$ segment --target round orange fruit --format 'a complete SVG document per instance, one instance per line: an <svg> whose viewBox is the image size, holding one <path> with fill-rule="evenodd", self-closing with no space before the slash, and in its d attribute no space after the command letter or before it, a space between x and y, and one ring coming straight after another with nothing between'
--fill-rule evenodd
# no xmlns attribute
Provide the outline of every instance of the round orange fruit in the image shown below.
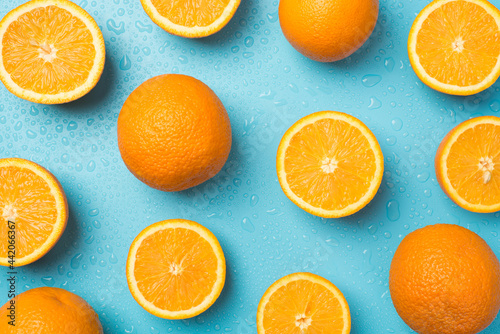
<svg viewBox="0 0 500 334"><path fill-rule="evenodd" d="M313 60L323 62L334 62L350 56L364 44L374 30L378 18L379 0L373 0L281 0L279 4L279 17L282 30L286 38L294 48L305 56Z"/></svg>
<svg viewBox="0 0 500 334"><path fill-rule="evenodd" d="M5 304L0 309L0 333L7 334L102 334L103 330L98 316L91 306L82 298L75 294L60 288L46 287L42 287L29 290L20 294ZM14 320L14 325L8 323Z"/></svg>
<svg viewBox="0 0 500 334"><path fill-rule="evenodd" d="M480 213L490 213L500 211L500 118L493 116L483 116L468 120L460 124L450 131L442 141L437 151L435 159L435 167L437 180L445 193L458 205L467 210Z"/></svg>
<svg viewBox="0 0 500 334"><path fill-rule="evenodd" d="M201 184L214 176L220 171L227 160L231 147L232 136L229 117L221 101L211 89L202 82L190 76L174 74L168 74L155 77L146 81L130 94L121 111L118 120L118 145L124 162L130 171L140 180L151 187L165 191L180 191Z"/></svg>
<svg viewBox="0 0 500 334"><path fill-rule="evenodd" d="M467 229L456 225L439 224L419 229L407 235L400 244L393 257L390 270L389 287L393 303L400 317L416 332L422 334L475 334L486 328L495 318L500 308L500 263L491 249L481 237Z"/></svg>
<svg viewBox="0 0 500 334"><path fill-rule="evenodd" d="M53 174L40 165L24 159L16 158L0 159L0 241L4 246L0 247L0 265L17 267L29 264L39 259L51 250L60 238L65 230L68 218L68 208L66 196L61 185Z"/></svg>

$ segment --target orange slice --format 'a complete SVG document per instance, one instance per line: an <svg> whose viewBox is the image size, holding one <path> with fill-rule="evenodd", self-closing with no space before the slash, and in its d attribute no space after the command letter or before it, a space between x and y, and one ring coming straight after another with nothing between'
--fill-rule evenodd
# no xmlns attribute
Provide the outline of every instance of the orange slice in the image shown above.
<svg viewBox="0 0 500 334"><path fill-rule="evenodd" d="M375 195L380 185L383 174L383 156L379 145L374 135L361 121L347 114L331 111L324 111L312 114L301 119L287 130L280 143L277 155L277 171L280 184L287 197L302 209L312 214L327 218L338 218L353 214L368 204Z"/></svg>
<svg viewBox="0 0 500 334"><path fill-rule="evenodd" d="M27 160L16 158L0 159L0 238L1 242L0 251L0 266L22 266L33 262L39 259L48 252L57 242L63 233L67 224L68 212L66 197L60 184L50 172L37 164ZM16 253L9 252L9 248Z"/></svg>
<svg viewBox="0 0 500 334"><path fill-rule="evenodd" d="M158 317L169 319L184 319L193 317L205 311L216 301L224 286L226 270L225 259L221 246L215 236L206 228L195 222L181 219L174 219L159 222L144 229L135 239L131 245L127 261L126 271L129 288L134 298L145 310Z"/></svg>
<svg viewBox="0 0 500 334"><path fill-rule="evenodd" d="M460 124L448 133L438 148L435 160L435 166L437 179L444 192L458 205L467 210L475 212L489 213L500 211L500 118L492 116L485 116L471 119Z"/></svg>
<svg viewBox="0 0 500 334"><path fill-rule="evenodd" d="M163 0L141 0L144 9L151 19L159 26L168 32L183 37L194 38L205 37L213 34L221 30L231 19L234 15L240 3L240 0L171 0L167 1Z"/></svg>
<svg viewBox="0 0 500 334"><path fill-rule="evenodd" d="M105 48L102 34L98 26L91 16L80 7L67 0L33 0L13 10L4 17L0 23L0 78L8 90L19 97L33 102L47 104L58 104L75 100L89 92L98 82L104 68L105 56Z"/></svg>
<svg viewBox="0 0 500 334"><path fill-rule="evenodd" d="M486 0L437 0L432 2L421 11L415 20L411 29L408 41L408 51L411 64L418 77L426 84L432 88L441 92L456 95L472 95L487 89L500 77L500 11Z"/></svg>
<svg viewBox="0 0 500 334"><path fill-rule="evenodd" d="M346 300L340 290L329 281L319 276L308 273L296 273L284 277L277 281L266 291L259 304L257 314L257 334L317 334L321 333L336 334L350 334L351 324L350 311Z"/></svg>

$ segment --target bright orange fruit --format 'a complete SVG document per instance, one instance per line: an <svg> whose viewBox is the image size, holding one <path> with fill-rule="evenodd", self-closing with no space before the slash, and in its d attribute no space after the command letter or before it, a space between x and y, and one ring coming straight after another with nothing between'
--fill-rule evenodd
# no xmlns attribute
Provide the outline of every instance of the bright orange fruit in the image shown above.
<svg viewBox="0 0 500 334"><path fill-rule="evenodd" d="M18 295L13 299L15 303L15 326L9 325L11 310L7 309L11 306L10 300L0 308L0 333L5 334L98 334L102 334L103 330L98 316L91 306L83 299L77 295L63 289L50 287L42 287L29 290Z"/></svg>
<svg viewBox="0 0 500 334"><path fill-rule="evenodd" d="M323 62L331 62L343 59L351 55L365 43L374 29L378 18L379 0L280 0L279 7L279 17L282 30L285 37L295 49L305 56L313 60Z"/></svg>
<svg viewBox="0 0 500 334"><path fill-rule="evenodd" d="M436 153L435 166L437 179L442 189L456 204L469 211L487 213L500 211L500 118L492 116L485 116L471 119L460 124L448 133L441 143Z"/></svg>
<svg viewBox="0 0 500 334"><path fill-rule="evenodd" d="M0 234L1 238L0 257L0 265L9 266L9 255L13 255L8 249L9 242L14 238L15 257L14 266L22 266L34 262L50 251L64 232L68 217L68 209L65 194L59 182L49 171L39 165L27 160L16 158L0 159Z"/></svg>
<svg viewBox="0 0 500 334"><path fill-rule="evenodd" d="M500 77L500 11L486 0L436 0L427 5L419 14L415 20L411 29L408 41L408 51L411 64L418 77L428 86L441 92L456 95L472 95L487 89Z"/></svg>
<svg viewBox="0 0 500 334"><path fill-rule="evenodd" d="M475 233L457 225L439 224L419 229L407 235L400 244L395 253L390 267L389 287L393 303L399 315L415 332L422 334L475 334L486 328L495 318L500 308L500 263L491 249L483 239Z"/></svg>
<svg viewBox="0 0 500 334"><path fill-rule="evenodd" d="M351 327L351 321L349 307L341 291L329 281L319 276L308 273L296 273L284 277L277 281L266 291L259 304L257 314L257 334L317 334L321 333L336 334L349 334Z"/></svg>
<svg viewBox="0 0 500 334"><path fill-rule="evenodd" d="M103 70L105 61L105 48L102 34L97 24L89 14L71 1L63 0L32 0L15 9L6 15L0 23L0 78L8 90L17 96L36 103L53 104L65 103L80 98L91 90L98 82Z"/></svg>
<svg viewBox="0 0 500 334"><path fill-rule="evenodd" d="M326 218L338 218L353 214L368 204L375 195L381 183L383 172L383 156L379 145L374 135L361 121L347 114L331 111L324 111L311 114L301 119L287 130L280 143L277 155L277 167L278 179L285 194L294 203L309 213Z"/></svg>
<svg viewBox="0 0 500 334"><path fill-rule="evenodd" d="M226 268L225 259L221 246L216 238L209 230L197 223L191 221L179 219L173 219L156 223L143 230L135 239L131 245L127 261L126 271L129 288L136 301L146 310L156 316L169 319L184 319L196 316L208 309L218 298L223 288L225 282Z"/></svg>
<svg viewBox="0 0 500 334"><path fill-rule="evenodd" d="M231 148L232 135L229 117L221 101L210 88L200 81L190 76L170 74L155 77L146 81L130 94L121 111L118 120L118 143L122 158L130 171L141 181L154 188L165 191L180 191L200 184L214 176L221 170L227 159Z"/></svg>
<svg viewBox="0 0 500 334"><path fill-rule="evenodd" d="M172 0L168 1L160 0L140 0L146 12L154 22L169 33L184 37L192 38L205 37L213 34L221 30L231 19L235 13L239 5L241 0Z"/></svg>

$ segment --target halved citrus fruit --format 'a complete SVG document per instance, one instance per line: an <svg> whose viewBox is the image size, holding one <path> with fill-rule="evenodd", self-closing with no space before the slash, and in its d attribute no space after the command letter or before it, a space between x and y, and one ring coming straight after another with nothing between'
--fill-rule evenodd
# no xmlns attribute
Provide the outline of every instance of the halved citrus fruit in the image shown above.
<svg viewBox="0 0 500 334"><path fill-rule="evenodd" d="M47 104L57 104L69 102L78 99L90 91L98 82L103 70L105 61L105 47L102 34L97 24L91 16L79 6L67 0L34 0L24 4L8 13L0 23L0 78L8 90L19 97L33 102Z"/></svg>
<svg viewBox="0 0 500 334"><path fill-rule="evenodd" d="M438 148L435 160L435 167L437 179L442 189L456 204L465 209L473 212L490 213L500 211L500 118L492 116L484 116L471 119L460 124L447 134Z"/></svg>
<svg viewBox="0 0 500 334"><path fill-rule="evenodd" d="M309 273L296 273L281 278L268 288L258 305L257 318L257 334L313 334L317 333L340 334L349 334L351 327L351 321L349 307L345 298L339 289L329 281L317 275Z"/></svg>
<svg viewBox="0 0 500 334"><path fill-rule="evenodd" d="M415 20L411 29L408 41L408 51L411 64L418 77L428 86L441 92L456 95L472 95L487 89L500 77L500 11L486 0L436 0L427 5L419 14Z"/></svg>
<svg viewBox="0 0 500 334"><path fill-rule="evenodd" d="M221 30L231 19L235 13L239 5L241 0L213 0L209 1L203 0L173 0L169 1L159 0L141 0L144 9L150 18L159 26L169 33L183 37L194 38L205 37L213 34Z"/></svg>
<svg viewBox="0 0 500 334"><path fill-rule="evenodd" d="M0 265L18 267L34 262L50 251L64 232L68 217L68 210L66 198L61 185L51 173L36 163L27 160L16 158L0 159L0 215L1 219L0 230L1 241L0 252Z"/></svg>
<svg viewBox="0 0 500 334"><path fill-rule="evenodd" d="M144 229L135 239L131 245L127 260L126 273L129 288L134 298L145 310L158 317L169 319L184 319L193 317L205 311L216 301L224 286L226 270L225 259L221 246L215 236L206 228L196 222L179 219L173 219L159 222Z"/></svg>
<svg viewBox="0 0 500 334"><path fill-rule="evenodd" d="M289 199L301 208L312 214L327 218L338 218L353 214L368 204L375 195L381 183L384 168L382 151L375 137L368 127L355 117L343 113L332 111L325 111L312 114L301 119L287 130L280 143L277 155L277 167L278 179L284 192Z"/></svg>

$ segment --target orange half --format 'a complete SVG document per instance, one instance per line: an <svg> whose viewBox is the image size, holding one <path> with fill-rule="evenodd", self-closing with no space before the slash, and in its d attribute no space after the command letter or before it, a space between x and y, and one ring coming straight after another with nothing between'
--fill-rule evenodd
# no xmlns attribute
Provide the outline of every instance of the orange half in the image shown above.
<svg viewBox="0 0 500 334"><path fill-rule="evenodd" d="M375 195L380 185L383 174L383 155L376 138L366 125L356 118L344 113L332 111L325 111L312 114L301 119L287 130L280 143L277 155L277 167L278 179L284 192L289 199L305 211L315 215L327 218L338 218L353 214L368 204Z"/></svg>
<svg viewBox="0 0 500 334"><path fill-rule="evenodd" d="M484 116L471 119L460 124L448 133L439 146L435 160L435 166L437 179L444 192L458 205L467 210L475 212L490 213L500 211L500 118L492 116Z"/></svg>
<svg viewBox="0 0 500 334"><path fill-rule="evenodd" d="M146 12L155 23L168 32L179 36L192 38L205 37L213 34L221 30L230 20L234 15L239 5L241 0L171 0L167 1L161 0L140 0Z"/></svg>
<svg viewBox="0 0 500 334"><path fill-rule="evenodd" d="M0 238L1 242L0 251L0 265L5 266L13 265L17 267L31 263L37 260L47 253L56 243L64 232L67 223L68 215L67 201L61 185L51 173L39 165L27 160L16 158L0 159ZM12 243L11 251L16 253L9 252L9 247Z"/></svg>
<svg viewBox="0 0 500 334"><path fill-rule="evenodd" d="M135 300L147 311L156 316L168 319L184 319L193 317L205 311L216 301L224 286L226 270L224 254L216 237L207 229L201 225L191 221L179 219L174 219L156 223L146 228L136 237L131 246L128 257L126 271L129 288Z"/></svg>
<svg viewBox="0 0 500 334"><path fill-rule="evenodd" d="M486 0L437 0L432 2L421 11L415 20L411 29L408 41L408 51L411 64L418 77L428 86L441 92L456 95L472 95L487 89L500 77L500 11Z"/></svg>
<svg viewBox="0 0 500 334"><path fill-rule="evenodd" d="M345 298L339 289L329 281L319 276L308 273L296 273L284 277L277 281L266 291L259 304L257 315L257 334L317 334L321 333L336 334L349 334L351 327L351 321L349 307Z"/></svg>
<svg viewBox="0 0 500 334"><path fill-rule="evenodd" d="M97 84L104 68L105 56L105 48L102 34L97 24L89 14L72 2L65 0L33 0L22 5L8 13L0 23L0 78L8 90L19 97L33 102L47 104L57 104L72 101L86 94Z"/></svg>

